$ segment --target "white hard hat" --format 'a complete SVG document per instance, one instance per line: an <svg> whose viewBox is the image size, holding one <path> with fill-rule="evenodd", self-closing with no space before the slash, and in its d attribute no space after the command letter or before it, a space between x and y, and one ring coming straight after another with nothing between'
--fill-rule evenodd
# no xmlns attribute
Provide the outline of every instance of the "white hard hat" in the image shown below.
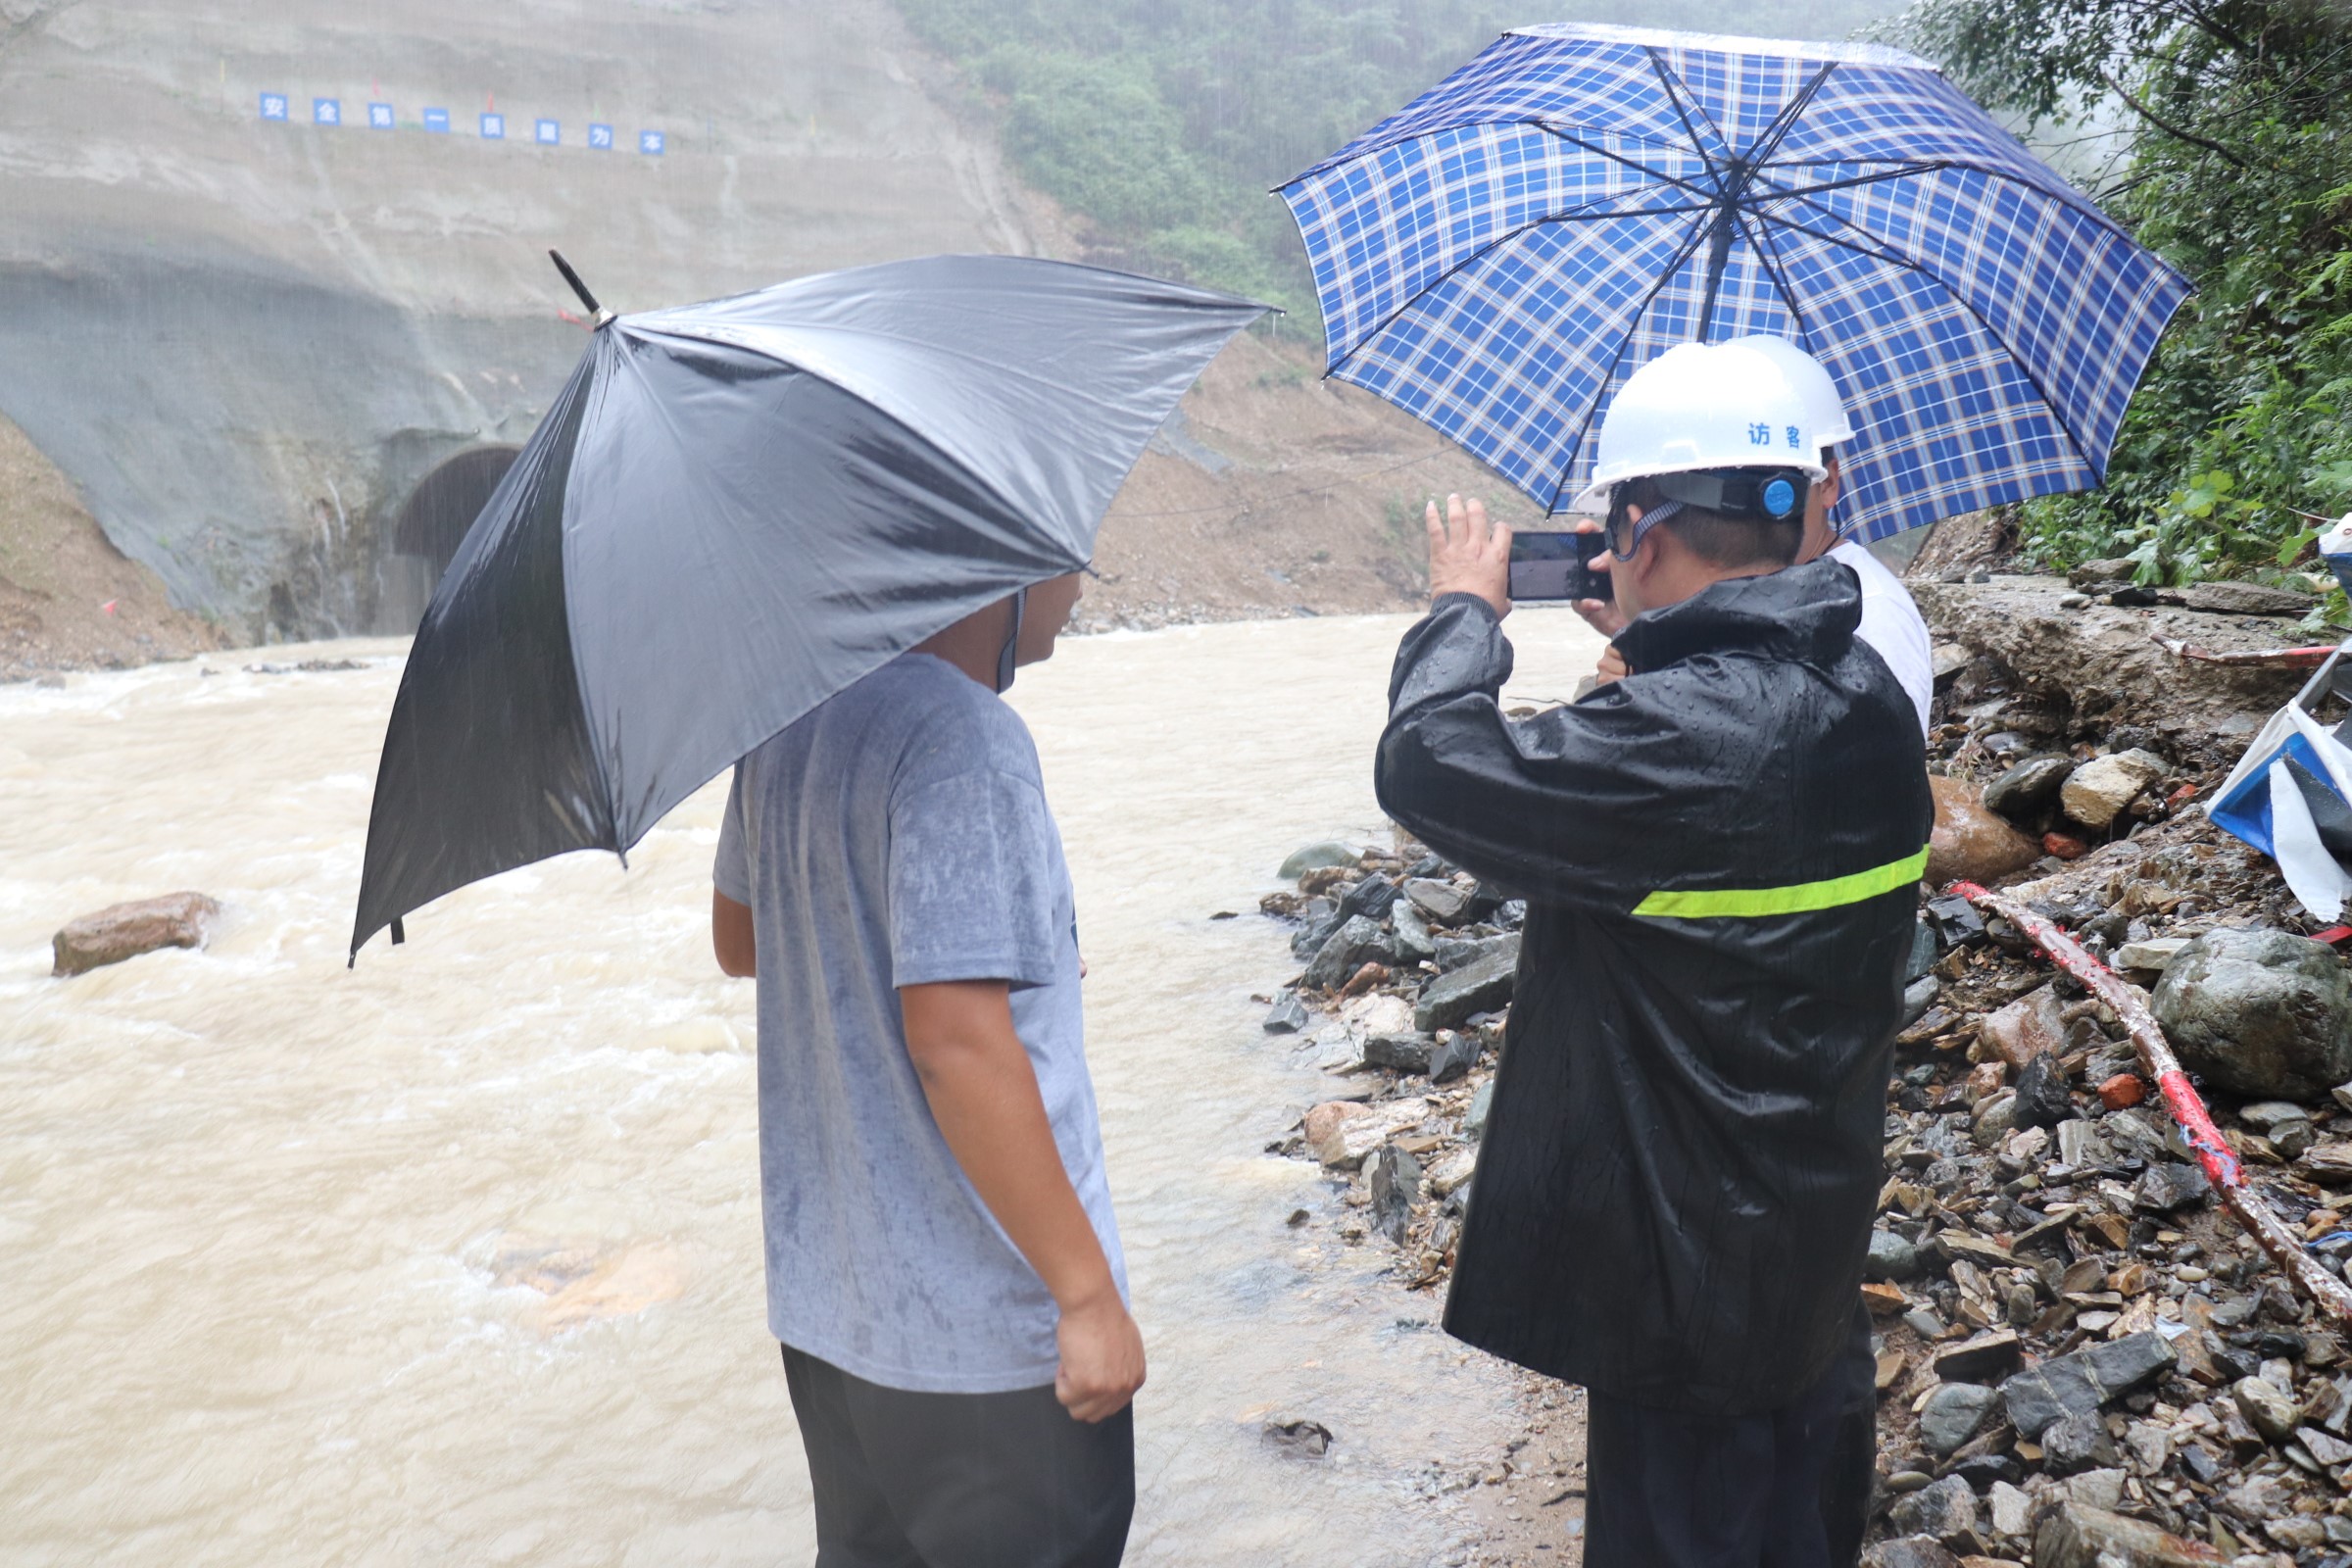
<svg viewBox="0 0 2352 1568"><path fill-rule="evenodd" d="M1632 478L1703 469L1769 466L1800 468L1817 480L1825 476L1813 424L1802 396L1773 360L1746 347L1686 343L1678 345L1637 369L1620 388L1603 416L1592 481L1565 509L1595 515L1606 512L1613 486Z"/></svg>
<svg viewBox="0 0 2352 1568"><path fill-rule="evenodd" d="M1788 339L1768 334L1753 334L1733 340L1731 345L1749 349L1771 358L1806 402L1818 441L1825 446L1853 441L1856 433L1832 374L1820 361Z"/></svg>

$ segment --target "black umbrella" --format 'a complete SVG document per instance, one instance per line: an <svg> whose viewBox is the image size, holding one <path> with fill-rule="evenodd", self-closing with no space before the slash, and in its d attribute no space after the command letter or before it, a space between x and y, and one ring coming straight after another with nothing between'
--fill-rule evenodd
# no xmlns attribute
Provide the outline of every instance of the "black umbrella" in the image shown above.
<svg viewBox="0 0 2352 1568"><path fill-rule="evenodd" d="M416 907L466 883L574 849L626 851L671 807L818 703L942 628L1005 595L1087 564L1102 516L1145 446L1208 361L1265 307L1216 293L1092 268L1008 257L931 257L824 274L708 304L616 318L602 310L584 359L463 541L420 623L389 722L371 811L352 950Z"/></svg>

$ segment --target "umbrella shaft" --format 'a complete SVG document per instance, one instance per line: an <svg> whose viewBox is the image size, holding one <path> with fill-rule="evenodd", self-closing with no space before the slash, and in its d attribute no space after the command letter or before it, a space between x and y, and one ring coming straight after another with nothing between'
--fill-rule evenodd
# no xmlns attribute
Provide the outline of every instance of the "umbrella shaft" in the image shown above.
<svg viewBox="0 0 2352 1568"><path fill-rule="evenodd" d="M1727 266L1739 203L1753 172L1752 167L1744 160L1736 158L1730 162L1723 184L1720 204L1713 219L1705 292L1694 341L1707 342L1722 278Z"/></svg>

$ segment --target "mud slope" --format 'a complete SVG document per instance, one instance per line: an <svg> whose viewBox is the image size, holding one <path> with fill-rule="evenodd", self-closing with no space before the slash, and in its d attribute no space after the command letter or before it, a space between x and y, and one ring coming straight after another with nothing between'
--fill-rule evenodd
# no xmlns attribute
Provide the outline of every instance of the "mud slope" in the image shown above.
<svg viewBox="0 0 2352 1568"><path fill-rule="evenodd" d="M67 668L115 667L184 656L220 645L218 630L200 617L174 609L156 575L110 545L64 475L10 422L0 417L0 680L22 679Z"/></svg>
<svg viewBox="0 0 2352 1568"><path fill-rule="evenodd" d="M737 291L806 271L928 251L1035 249L988 142L967 137L918 83L896 13L872 0L500 5L416 0L361 8L305 0L0 0L0 407L76 485L114 544L160 574L176 602L253 635L407 628L422 602L422 567L383 548L395 510L423 475L457 452L524 438L581 346L544 249L561 245L620 309ZM508 140L483 140L476 116L493 105L507 116ZM317 97L339 99L345 126L309 123ZM394 106L396 129L366 128L371 94ZM584 146L591 119L615 127L614 151ZM260 119L264 91L287 95L288 122ZM449 110L451 134L420 129L426 105ZM562 123L562 145L531 143L540 116ZM663 157L633 150L643 128L666 133Z"/></svg>

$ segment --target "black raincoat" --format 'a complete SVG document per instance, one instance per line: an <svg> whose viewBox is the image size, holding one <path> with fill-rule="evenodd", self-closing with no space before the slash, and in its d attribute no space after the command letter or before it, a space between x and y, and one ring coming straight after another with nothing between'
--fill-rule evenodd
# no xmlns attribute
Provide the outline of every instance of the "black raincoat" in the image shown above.
<svg viewBox="0 0 2352 1568"><path fill-rule="evenodd" d="M1726 581L1630 624L1616 642L1635 673L1570 706L1513 723L1496 705L1513 657L1490 607L1470 595L1447 596L1406 635L1396 663L1376 777L1383 807L1439 852L1529 902L1515 996L1446 1315L1449 1333L1517 1363L1642 1405L1693 1414L1748 1415L1788 1403L1818 1379L1849 1338L1883 1163L1884 1096L1932 809L1915 711L1883 661L1855 636L1861 594L1849 567L1825 560L1770 575Z"/></svg>

